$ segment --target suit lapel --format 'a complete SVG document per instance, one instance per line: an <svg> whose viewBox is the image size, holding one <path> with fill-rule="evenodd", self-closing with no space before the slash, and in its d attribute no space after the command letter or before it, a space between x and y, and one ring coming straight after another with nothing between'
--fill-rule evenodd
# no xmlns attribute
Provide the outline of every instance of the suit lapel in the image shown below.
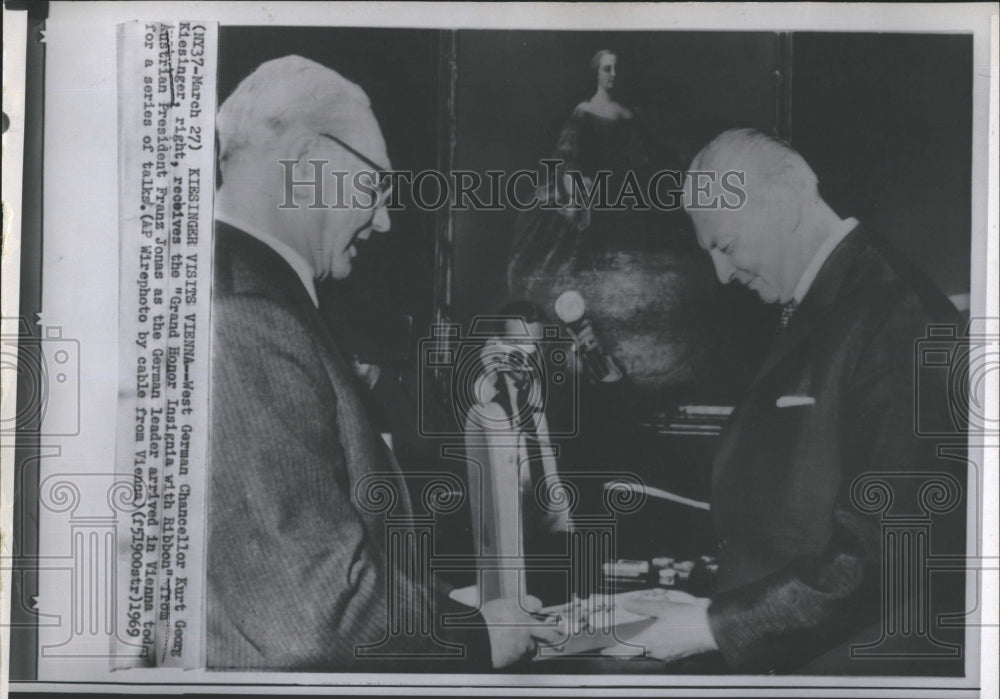
<svg viewBox="0 0 1000 699"><path fill-rule="evenodd" d="M311 307L317 318L316 326L327 351L320 355L337 397L337 420L347 467L352 486L369 474L378 473L394 482L398 496L396 508L390 513L395 516L412 514L412 508L407 487L402 472L392 454L370 424L366 411L357 392L356 381L353 373L317 309ZM352 501L357 505L352 488Z"/></svg>
<svg viewBox="0 0 1000 699"><path fill-rule="evenodd" d="M812 286L799 306L786 331L776 337L759 371L750 386L748 393L753 391L763 379L778 367L816 332L824 327L835 302L842 282L850 265L866 243L867 237L863 231L855 229L835 248L817 275Z"/></svg>
<svg viewBox="0 0 1000 699"><path fill-rule="evenodd" d="M250 293L283 299L283 303L291 305L303 324L323 350L319 355L336 397L336 419L352 500L357 505L353 490L355 484L367 474L378 472L394 481L399 495L393 515L409 515L412 510L402 473L390 452L371 426L356 389L354 375L299 276L281 256L262 241L224 222L216 221L216 246L238 249L240 258L254 270L251 274L217 266L214 282L237 293ZM372 517L362 508L358 508L359 514L366 518ZM220 255L217 259L232 259L233 255Z"/></svg>
<svg viewBox="0 0 1000 699"><path fill-rule="evenodd" d="M228 255L220 255L218 259L232 260L239 259L251 272L242 271L233 267L215 267L217 278L212 281L214 286L222 285L236 293L252 293L272 297L282 297L290 301L297 307L305 309L314 308L309 294L298 275L283 257L261 240L218 219L215 223L216 247L227 248L234 252Z"/></svg>
<svg viewBox="0 0 1000 699"><path fill-rule="evenodd" d="M754 390L760 382L779 366L803 344L809 337L823 326L828 308L814 308L804 302L796 311L796 317L783 334L776 336L768 353L761 367L750 386L750 391Z"/></svg>

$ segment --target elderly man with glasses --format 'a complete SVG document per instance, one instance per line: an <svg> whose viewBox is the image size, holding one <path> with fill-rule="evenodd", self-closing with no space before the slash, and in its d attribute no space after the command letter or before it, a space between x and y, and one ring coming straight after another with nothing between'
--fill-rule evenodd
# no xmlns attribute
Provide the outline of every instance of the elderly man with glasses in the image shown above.
<svg viewBox="0 0 1000 699"><path fill-rule="evenodd" d="M333 671L416 671L503 667L531 653L537 640L557 641L557 630L543 625L528 613L541 607L539 600L493 600L476 611L450 600L447 590L402 569L386 552L386 518L363 502L365 478L375 473L396 484L397 512L409 512L409 499L397 464L368 422L355 389L352 372L321 319L313 280L349 277L359 241L389 230L390 163L384 139L364 91L332 70L301 57L289 56L264 63L241 83L220 109L218 123L222 183L216 198L216 249L213 307L212 435L208 557L207 660L210 668Z"/></svg>

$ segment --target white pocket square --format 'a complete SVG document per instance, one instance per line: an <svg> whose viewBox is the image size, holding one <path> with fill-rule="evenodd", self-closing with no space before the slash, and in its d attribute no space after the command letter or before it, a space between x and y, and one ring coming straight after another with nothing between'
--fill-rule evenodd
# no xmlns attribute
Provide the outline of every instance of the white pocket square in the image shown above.
<svg viewBox="0 0 1000 699"><path fill-rule="evenodd" d="M776 402L776 408L782 408L814 405L816 401L814 397L803 395L786 395L778 398Z"/></svg>

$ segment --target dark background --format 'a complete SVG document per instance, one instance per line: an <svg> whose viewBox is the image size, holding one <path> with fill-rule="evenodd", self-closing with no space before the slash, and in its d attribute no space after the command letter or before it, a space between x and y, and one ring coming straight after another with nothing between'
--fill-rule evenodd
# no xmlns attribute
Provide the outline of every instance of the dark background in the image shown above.
<svg viewBox="0 0 1000 699"><path fill-rule="evenodd" d="M882 234L907 255L948 295L969 293L970 275L972 136L972 36L963 35L858 34L795 33L792 40L791 141L819 175L821 193L840 215L856 217Z"/></svg>

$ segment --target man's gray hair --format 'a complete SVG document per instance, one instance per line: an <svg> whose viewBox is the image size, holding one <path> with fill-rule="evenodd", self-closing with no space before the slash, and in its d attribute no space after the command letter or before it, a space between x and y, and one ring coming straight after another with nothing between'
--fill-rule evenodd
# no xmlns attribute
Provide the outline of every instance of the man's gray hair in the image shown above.
<svg viewBox="0 0 1000 699"><path fill-rule="evenodd" d="M711 141L694 157L690 171L709 172L741 171L747 173L748 177L757 176L765 179L789 177L800 179L806 177L814 187L817 181L816 175L799 153L784 141L752 128L738 128L725 131Z"/></svg>
<svg viewBox="0 0 1000 699"><path fill-rule="evenodd" d="M355 127L359 110L370 110L370 102L364 90L335 71L314 61L295 55L290 55L263 63L251 74L243 80L221 106L216 120L220 151L220 161L223 165L242 150L264 139L276 139L291 133L315 134L327 132L347 140Z"/></svg>

